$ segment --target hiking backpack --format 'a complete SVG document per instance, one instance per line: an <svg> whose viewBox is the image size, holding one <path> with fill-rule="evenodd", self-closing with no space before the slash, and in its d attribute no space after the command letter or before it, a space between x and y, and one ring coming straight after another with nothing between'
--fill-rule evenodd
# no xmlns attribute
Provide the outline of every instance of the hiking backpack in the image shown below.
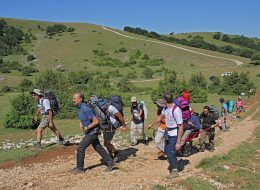
<svg viewBox="0 0 260 190"><path fill-rule="evenodd" d="M109 127L110 125L110 120L109 116L106 111L102 109L98 106L98 102L99 102L104 99L101 99L99 98L95 95L91 95L89 99L89 102L87 103L89 107L91 107L95 115L99 122L100 127L103 129L105 129Z"/></svg>
<svg viewBox="0 0 260 190"><path fill-rule="evenodd" d="M111 105L112 105L121 113L122 117L124 116L123 109L123 102L121 96L116 95L112 95L108 97L107 100ZM122 126L122 124L118 118L116 117L115 117L117 121L118 121L121 126Z"/></svg>
<svg viewBox="0 0 260 190"><path fill-rule="evenodd" d="M49 90L44 93L44 98L48 99L50 103L51 110L52 110L54 115L57 115L59 112L60 111L59 104L55 95L51 90Z"/></svg>
<svg viewBox="0 0 260 190"><path fill-rule="evenodd" d="M143 100L139 103L143 106L144 115L144 119L147 119L148 115L148 110L146 106L144 101Z"/></svg>
<svg viewBox="0 0 260 190"><path fill-rule="evenodd" d="M209 105L208 108L209 106L209 111L214 117L219 118L219 114L218 107L214 105Z"/></svg>
<svg viewBox="0 0 260 190"><path fill-rule="evenodd" d="M189 118L190 120L191 114L189 107L189 101L186 100L181 96L176 98L173 101L175 104L177 106L181 109L182 113L182 117L184 121L188 120Z"/></svg>

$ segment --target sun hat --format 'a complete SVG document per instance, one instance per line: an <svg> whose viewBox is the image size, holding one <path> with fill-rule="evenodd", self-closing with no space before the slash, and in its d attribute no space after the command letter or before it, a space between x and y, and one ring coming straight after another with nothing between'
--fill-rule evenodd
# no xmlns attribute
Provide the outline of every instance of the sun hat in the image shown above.
<svg viewBox="0 0 260 190"><path fill-rule="evenodd" d="M166 105L165 104L165 100L163 99L159 99L155 102L156 104L157 105L161 107L165 107Z"/></svg>
<svg viewBox="0 0 260 190"><path fill-rule="evenodd" d="M131 98L131 102L137 102L137 98L134 96L132 97Z"/></svg>
<svg viewBox="0 0 260 190"><path fill-rule="evenodd" d="M35 89L29 93L32 93L30 94L42 95L42 91L39 89Z"/></svg>

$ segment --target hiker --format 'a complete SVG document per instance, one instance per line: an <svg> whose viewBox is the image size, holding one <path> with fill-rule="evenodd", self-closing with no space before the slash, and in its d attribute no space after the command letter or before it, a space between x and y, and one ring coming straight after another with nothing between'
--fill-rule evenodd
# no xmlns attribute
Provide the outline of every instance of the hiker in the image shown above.
<svg viewBox="0 0 260 190"><path fill-rule="evenodd" d="M243 105L242 98L240 97L238 97L238 99L235 104L237 110L236 113L236 117L239 118L240 118L240 113L241 113L243 109Z"/></svg>
<svg viewBox="0 0 260 190"><path fill-rule="evenodd" d="M228 107L224 99L225 98L220 98L219 102L220 101L222 107L221 108L221 115L220 113L221 117L221 128L223 132L226 132L228 130L227 119L228 111Z"/></svg>
<svg viewBox="0 0 260 190"><path fill-rule="evenodd" d="M84 138L82 140L78 146L77 151L77 165L73 170L72 168L71 173L75 174L84 172L84 164L85 152L86 148L90 145L92 145L94 149L102 158L102 159L107 165L106 171L108 172L112 171L115 165L115 164L112 159L107 152L102 146L98 138L98 133L99 135L100 129L99 122L94 113L92 109L88 104L84 103L84 96L83 94L78 92L73 95L73 99L72 101L75 106L76 106L78 115L80 128L85 134Z"/></svg>
<svg viewBox="0 0 260 190"><path fill-rule="evenodd" d="M117 129L118 128L122 125L123 125L122 130L126 132L128 129L125 123L125 121L122 115L116 108L116 107L111 104L110 104L105 100L103 99L98 102L98 106L108 115L110 122L109 120L107 128L103 128L104 145L106 148L110 156L116 161L118 160L118 156L119 152L111 142L114 136ZM117 119L118 117L118 121Z"/></svg>
<svg viewBox="0 0 260 190"><path fill-rule="evenodd" d="M209 151L214 151L215 147L214 148L214 143L215 127L219 126L219 119L215 114L211 113L210 114L210 110L209 106L204 106L203 111L200 115L199 117L201 121L202 127L199 140L200 144L200 146L199 151L202 152L205 150L206 146L205 143L207 135L208 136L209 144L210 144Z"/></svg>
<svg viewBox="0 0 260 190"><path fill-rule="evenodd" d="M190 94L188 90L186 89L184 89L181 95L182 95L182 96L185 100L190 101Z"/></svg>
<svg viewBox="0 0 260 190"><path fill-rule="evenodd" d="M193 108L189 108L191 113L191 116L187 123L187 124L184 125L184 133L181 139L181 145L182 147L185 143L186 138L190 135L193 130L197 130L201 129L202 126L201 125L200 121Z"/></svg>
<svg viewBox="0 0 260 190"><path fill-rule="evenodd" d="M145 141L144 126L143 127L144 119L144 112L142 104L138 104L137 99L134 95L132 98L131 96L131 115L130 119L131 125L131 130L130 134L131 138L131 146L135 146L137 143L137 139L136 137L138 132L141 133L142 133L143 139L143 141Z"/></svg>
<svg viewBox="0 0 260 190"><path fill-rule="evenodd" d="M173 103L173 98L172 94L167 92L164 95L166 106L162 111L162 112L156 119L156 120L146 127L150 128L154 125L158 123L164 118L165 118L166 126L164 137L165 141L165 149L164 149L169 163L169 167L168 167L170 174L166 177L169 179L173 178L178 176L177 164L176 151L180 150L181 146L181 138L183 134L183 125L182 112L180 108Z"/></svg>
<svg viewBox="0 0 260 190"><path fill-rule="evenodd" d="M38 121L38 117L41 113L42 116L41 121L37 129L37 144L33 147L37 150L41 149L42 148L41 146L42 134L43 130L47 127L51 129L57 137L59 140L60 144L62 144L64 140L59 131L55 126L53 121L53 117L54 115L50 105L50 101L46 98L44 98L44 97L41 90L39 89L34 89L31 93L33 97L37 104L37 108L38 107L35 113L34 122L36 122Z"/></svg>
<svg viewBox="0 0 260 190"><path fill-rule="evenodd" d="M161 118L163 119L159 122L160 126L157 129L155 137L155 142L156 146L159 150L158 154L157 152L158 157L163 157L165 156L164 149L164 139L163 141L166 126L165 122L165 118ZM161 115L162 114L162 110L166 107L165 100L163 99L158 99L155 103L157 107L157 117Z"/></svg>

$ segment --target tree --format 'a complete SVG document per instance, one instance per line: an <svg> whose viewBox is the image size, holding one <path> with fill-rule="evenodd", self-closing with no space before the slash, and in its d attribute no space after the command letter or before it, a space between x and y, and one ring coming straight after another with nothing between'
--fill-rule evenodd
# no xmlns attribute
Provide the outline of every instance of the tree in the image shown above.
<svg viewBox="0 0 260 190"><path fill-rule="evenodd" d="M222 38L222 41L227 42L231 41L230 40L230 37L228 35L224 34Z"/></svg>
<svg viewBox="0 0 260 190"><path fill-rule="evenodd" d="M153 70L148 67L147 67L143 70L143 74L145 78L149 79L153 78Z"/></svg>
<svg viewBox="0 0 260 190"><path fill-rule="evenodd" d="M219 40L221 36L221 34L222 33L218 32L217 33L213 35L213 39Z"/></svg>

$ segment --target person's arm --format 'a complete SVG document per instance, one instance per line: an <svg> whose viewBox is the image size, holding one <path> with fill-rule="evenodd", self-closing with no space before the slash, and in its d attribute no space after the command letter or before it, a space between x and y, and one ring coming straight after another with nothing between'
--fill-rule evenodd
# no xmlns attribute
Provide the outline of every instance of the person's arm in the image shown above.
<svg viewBox="0 0 260 190"><path fill-rule="evenodd" d="M160 114L151 124L146 126L148 129L153 127L155 124L160 123L164 116L163 114Z"/></svg>
<svg viewBox="0 0 260 190"><path fill-rule="evenodd" d="M138 119L141 120L142 119L143 109L141 108L138 115Z"/></svg>
<svg viewBox="0 0 260 190"><path fill-rule="evenodd" d="M183 122L182 124L178 124L178 133L176 145L176 150L179 150L181 147L181 139L183 135L184 131L184 127Z"/></svg>
<svg viewBox="0 0 260 190"><path fill-rule="evenodd" d="M114 114L119 120L120 122L123 126L122 130L125 131L129 130L128 129L125 123L125 121L121 113L119 112L118 112Z"/></svg>
<svg viewBox="0 0 260 190"><path fill-rule="evenodd" d="M86 127L84 129L85 132L97 126L99 123L98 119L95 117L93 117L92 120L92 122Z"/></svg>
<svg viewBox="0 0 260 190"><path fill-rule="evenodd" d="M35 114L34 121L37 121L38 119L38 117L40 113L40 109L38 107L37 110L36 109Z"/></svg>
<svg viewBox="0 0 260 190"><path fill-rule="evenodd" d="M84 130L84 128L82 123L80 121L79 124L80 128L83 132Z"/></svg>
<svg viewBox="0 0 260 190"><path fill-rule="evenodd" d="M216 118L214 118L214 123L216 124L211 125L211 128L214 128L220 126L220 120Z"/></svg>
<svg viewBox="0 0 260 190"><path fill-rule="evenodd" d="M49 126L50 128L53 127L53 113L51 109L48 110L49 120Z"/></svg>

